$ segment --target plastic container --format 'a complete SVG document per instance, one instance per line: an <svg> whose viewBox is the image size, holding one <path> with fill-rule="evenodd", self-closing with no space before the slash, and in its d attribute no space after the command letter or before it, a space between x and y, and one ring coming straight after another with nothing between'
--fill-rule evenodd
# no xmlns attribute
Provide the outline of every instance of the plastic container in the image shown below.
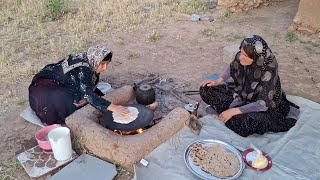
<svg viewBox="0 0 320 180"><path fill-rule="evenodd" d="M102 82L98 83L98 84L97 88L101 90L100 91L104 94L105 94L110 91L112 87L111 86L109 83L105 82Z"/></svg>
<svg viewBox="0 0 320 180"><path fill-rule="evenodd" d="M72 156L72 148L71 141L70 132L69 128L65 127L61 127L53 129L49 132L48 137L51 144L52 149L54 156L55 159L59 161L64 161L70 159Z"/></svg>
<svg viewBox="0 0 320 180"><path fill-rule="evenodd" d="M56 128L61 127L61 125L55 124L51 125L50 125L43 128L38 131L35 135L36 140L37 140L39 147L45 150L51 150L52 148L50 142L48 138L48 133L52 130Z"/></svg>

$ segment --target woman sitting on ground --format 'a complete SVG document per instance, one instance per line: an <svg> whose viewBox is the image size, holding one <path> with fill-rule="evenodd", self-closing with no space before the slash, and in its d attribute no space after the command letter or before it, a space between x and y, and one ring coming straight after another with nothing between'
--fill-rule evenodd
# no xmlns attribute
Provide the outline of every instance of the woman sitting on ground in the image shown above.
<svg viewBox="0 0 320 180"><path fill-rule="evenodd" d="M239 51L230 65L224 72L222 76L217 81L207 80L203 81L200 88L200 94L204 102L210 105L206 110L219 112L219 119L223 121L227 127L243 137L253 134L263 134L267 132L283 132L287 131L294 126L298 118L300 112L298 106L287 100L284 92L281 87L280 79L278 75L278 65L275 56L269 48L267 44L260 36L254 35L253 37L244 39L240 46ZM220 85L226 80L230 78L230 82L226 84Z"/></svg>
<svg viewBox="0 0 320 180"><path fill-rule="evenodd" d="M113 112L124 115L129 113L127 108L122 106L112 104L105 99L101 98L104 94L96 87L99 81L99 76L101 72L105 71L112 58L112 52L104 46L90 47L86 52L71 54L67 58L56 63L45 66L40 72L35 75L29 88L29 98L30 106L40 120L47 125L56 124L65 124L65 118L88 103L90 104L102 112Z"/></svg>

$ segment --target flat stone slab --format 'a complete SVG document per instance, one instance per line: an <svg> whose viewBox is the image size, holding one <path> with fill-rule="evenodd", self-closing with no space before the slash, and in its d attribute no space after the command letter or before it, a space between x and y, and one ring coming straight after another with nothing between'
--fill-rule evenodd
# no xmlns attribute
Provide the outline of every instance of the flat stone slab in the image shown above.
<svg viewBox="0 0 320 180"><path fill-rule="evenodd" d="M72 157L68 160L62 161L58 161L54 158L53 153L52 151L47 151L42 149L38 146L36 146L32 148L23 152L18 155L17 156L18 161L20 162L22 166L30 177L33 178L38 178L56 169L61 166L66 164L76 158L78 155L73 151Z"/></svg>
<svg viewBox="0 0 320 180"><path fill-rule="evenodd" d="M223 62L227 63L228 64L229 64L233 61L235 56L238 51L239 53L239 44L232 44L234 45L227 46L223 48Z"/></svg>
<svg viewBox="0 0 320 180"><path fill-rule="evenodd" d="M72 180L90 180L88 179L97 180L111 180L115 177L117 173L115 165L112 164L86 154L83 154L80 156L49 179L52 180L61 180L65 179Z"/></svg>

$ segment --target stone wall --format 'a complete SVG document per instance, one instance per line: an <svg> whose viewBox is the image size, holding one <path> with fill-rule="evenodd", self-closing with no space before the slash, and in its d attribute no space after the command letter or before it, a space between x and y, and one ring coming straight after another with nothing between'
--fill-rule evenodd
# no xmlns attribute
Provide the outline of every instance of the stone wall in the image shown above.
<svg viewBox="0 0 320 180"><path fill-rule="evenodd" d="M251 9L256 8L262 5L267 6L272 3L274 2L283 1L281 0L219 0L218 3L218 9L223 10L227 10L231 12L240 12L247 11ZM318 0L314 0L316 1Z"/></svg>
<svg viewBox="0 0 320 180"><path fill-rule="evenodd" d="M298 31L306 35L313 35L318 33L318 38L320 38L320 0L300 0L298 11L293 21L293 25L289 28L289 31Z"/></svg>

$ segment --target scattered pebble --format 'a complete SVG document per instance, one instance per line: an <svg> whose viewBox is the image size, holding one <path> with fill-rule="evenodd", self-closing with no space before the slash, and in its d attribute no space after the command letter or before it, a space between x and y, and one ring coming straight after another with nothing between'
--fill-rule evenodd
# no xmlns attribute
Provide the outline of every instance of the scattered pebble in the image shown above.
<svg viewBox="0 0 320 180"><path fill-rule="evenodd" d="M200 16L196 14L192 14L190 17L190 20L193 22L197 22L201 20L201 17Z"/></svg>
<svg viewBox="0 0 320 180"><path fill-rule="evenodd" d="M153 8L151 7L144 7L143 10L144 13L151 13L153 10Z"/></svg>

